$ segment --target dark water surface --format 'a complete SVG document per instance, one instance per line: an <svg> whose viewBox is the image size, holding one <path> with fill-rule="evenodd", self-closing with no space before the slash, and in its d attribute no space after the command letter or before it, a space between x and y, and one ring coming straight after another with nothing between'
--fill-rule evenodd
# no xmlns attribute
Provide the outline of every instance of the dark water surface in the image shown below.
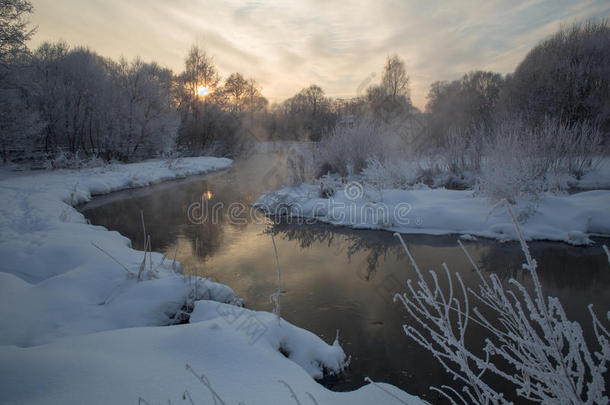
<svg viewBox="0 0 610 405"><path fill-rule="evenodd" d="M401 325L410 321L403 306L391 300L395 292L403 291L407 278L415 279L415 274L397 240L390 232L357 230L318 224L305 225L278 223L257 216L253 218L246 204L254 202L263 192L278 188L285 177L285 154L258 154L237 162L231 170L204 176L198 176L137 190L131 190L98 197L79 209L94 224L118 231L131 239L135 248L143 249L140 210L144 212L147 229L152 238L152 249L172 257L177 248L177 258L185 267L232 287L248 308L271 311L269 296L276 291L275 260L269 230L274 233L279 253L282 277L282 317L294 324L310 330L331 344L338 328L345 353L352 356L351 365L344 375L323 381L333 390L350 390L362 386L364 376L395 385L410 393L436 403L439 399L428 387L452 383L431 355L405 336ZM586 306L591 302L602 317L610 308L610 267L599 243L591 247L574 247L559 243L535 242L529 246L539 265L539 276L545 294L559 297L570 319L580 321L590 335L590 321ZM467 284L473 285L475 275L456 242L457 236L411 235L405 238L422 270L439 269L444 261L453 273L459 271ZM494 272L505 280L512 277L531 287L531 279L519 269L524 260L518 244L480 240L465 243L473 258L485 272ZM483 341L485 333L472 327L468 337L471 342ZM198 206L192 203L215 207L216 213L204 219Z"/></svg>

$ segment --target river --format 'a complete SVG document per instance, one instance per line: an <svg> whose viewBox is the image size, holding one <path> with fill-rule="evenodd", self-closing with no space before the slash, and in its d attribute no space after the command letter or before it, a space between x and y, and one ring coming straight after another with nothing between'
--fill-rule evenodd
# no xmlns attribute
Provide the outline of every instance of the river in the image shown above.
<svg viewBox="0 0 610 405"><path fill-rule="evenodd" d="M290 322L313 332L329 343L333 341L338 329L342 346L351 359L351 365L343 375L324 379L322 383L333 390L351 390L363 385L364 377L393 384L408 392L436 403L439 397L428 388L450 383L449 378L432 356L405 335L401 325L411 321L402 305L391 300L394 294L405 289L407 279L415 279L415 274L396 238L386 231L355 230L321 224L299 224L265 218L250 211L249 205L264 192L278 188L286 178L285 152L259 153L237 161L230 170L97 197L78 208L91 223L117 231L131 239L134 248L144 249L140 212L144 213L147 231L151 235L153 251L161 252L171 259L175 254L185 269L231 286L250 309L270 311L272 307L269 297L277 288L276 264L270 232L274 234L278 249L282 281L281 316ZM587 335L591 334L590 321L586 306L592 302L601 316L610 308L610 268L599 243L590 247L575 247L560 243L536 242L529 245L539 265L539 277L545 294L559 297L571 319L581 321ZM440 269L444 261L453 272L459 271L467 285L474 285L475 274L457 244L457 235L447 236L409 235L406 239L415 258L423 270ZM524 259L517 243L503 243L482 239L466 242L468 250L484 272L494 272L504 280L513 277L531 288L531 279L519 268ZM472 342L480 341L486 336L484 331L472 327L467 339Z"/></svg>

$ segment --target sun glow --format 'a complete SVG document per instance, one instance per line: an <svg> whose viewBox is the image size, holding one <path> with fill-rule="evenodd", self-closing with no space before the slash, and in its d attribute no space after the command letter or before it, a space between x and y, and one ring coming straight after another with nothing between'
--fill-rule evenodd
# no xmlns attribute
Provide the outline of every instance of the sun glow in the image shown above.
<svg viewBox="0 0 610 405"><path fill-rule="evenodd" d="M197 95L202 98L203 98L209 94L211 93L209 89L202 85L197 88Z"/></svg>

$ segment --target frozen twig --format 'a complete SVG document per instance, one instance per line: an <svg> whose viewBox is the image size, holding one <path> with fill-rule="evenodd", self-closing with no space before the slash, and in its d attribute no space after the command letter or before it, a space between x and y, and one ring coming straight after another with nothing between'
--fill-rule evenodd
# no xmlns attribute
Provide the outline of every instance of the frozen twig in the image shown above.
<svg viewBox="0 0 610 405"><path fill-rule="evenodd" d="M271 237L274 250L275 257L277 269L278 289L275 293L270 296L271 301L274 305L273 313L275 313L278 321L278 325L280 325L281 318L280 310L281 312L281 304L280 300L281 292L281 276L279 260L278 252L274 238L273 233L271 233Z"/></svg>
<svg viewBox="0 0 610 405"><path fill-rule="evenodd" d="M297 405L301 405L301 404L296 394L292 388L288 383L283 380L278 380L278 382L282 384L287 387L287 388L290 392L292 400L293 398L297 404Z"/></svg>
<svg viewBox="0 0 610 405"><path fill-rule="evenodd" d="M209 390L212 395L212 398L214 402L214 405L225 405L225 403L215 390L213 388L211 384L205 374L198 375L191 366L187 363L186 368L192 374Z"/></svg>
<svg viewBox="0 0 610 405"><path fill-rule="evenodd" d="M368 376L364 378L364 381L369 383L384 392L391 397L395 399L400 403L408 405L408 402L405 401L400 398L388 390L378 384L371 379Z"/></svg>
<svg viewBox="0 0 610 405"><path fill-rule="evenodd" d="M122 267L129 275L133 275L129 269L125 266L109 253L93 242L90 242L92 245L105 254Z"/></svg>
<svg viewBox="0 0 610 405"><path fill-rule="evenodd" d="M417 343L430 351L448 373L464 387L461 394L449 387L433 388L454 403L509 404L508 400L485 382L486 371L496 375L512 384L518 397L530 401L546 403L586 404L607 403L604 374L610 358L610 352L608 328L601 323L589 306L594 330L600 349L594 353L589 350L580 325L568 319L558 299L544 296L537 273L537 263L533 258L509 204L502 201L513 224L526 260L523 267L532 277L533 295L515 279L508 280L510 288L506 288L496 275L484 276L462 243L457 241L479 278L477 289L466 289L458 273L454 275L462 294L461 300L454 292L454 283L445 263L443 268L448 284L448 291L442 288L435 271L430 271L431 283L425 279L402 237L397 235L417 274L417 280L407 282L407 293L396 294L394 299L401 301L414 321L409 325L403 325L404 332ZM468 348L464 338L469 321L485 328L489 334L484 343L482 356ZM469 296L484 304L487 316L476 307L469 314Z"/></svg>

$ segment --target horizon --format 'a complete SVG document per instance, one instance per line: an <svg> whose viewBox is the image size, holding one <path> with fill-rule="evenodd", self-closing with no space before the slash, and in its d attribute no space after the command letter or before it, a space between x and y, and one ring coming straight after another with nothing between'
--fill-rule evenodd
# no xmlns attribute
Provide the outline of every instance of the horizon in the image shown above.
<svg viewBox="0 0 610 405"><path fill-rule="evenodd" d="M351 98L363 93L368 85L378 82L387 56L395 53L406 62L413 104L423 111L430 84L437 81L454 80L473 70L487 70L504 74L512 72L534 45L557 30L562 24L594 18L604 18L610 15L610 3L598 0L584 2L537 0L516 4L500 1L478 4L472 1L458 5L438 6L434 3L386 2L359 7L358 3L341 7L313 0L295 5L283 2L232 1L219 4L206 0L191 1L179 0L171 2L138 0L126 3L115 0L88 2L68 0L57 3L33 0L34 12L30 22L39 29L29 44L33 49L45 42L66 41L71 47L84 46L112 59L141 57L145 61L153 61L181 73L189 48L196 43L212 56L223 78L236 71L253 78L261 85L263 94L271 102L281 102L311 84L318 84L332 98Z"/></svg>

